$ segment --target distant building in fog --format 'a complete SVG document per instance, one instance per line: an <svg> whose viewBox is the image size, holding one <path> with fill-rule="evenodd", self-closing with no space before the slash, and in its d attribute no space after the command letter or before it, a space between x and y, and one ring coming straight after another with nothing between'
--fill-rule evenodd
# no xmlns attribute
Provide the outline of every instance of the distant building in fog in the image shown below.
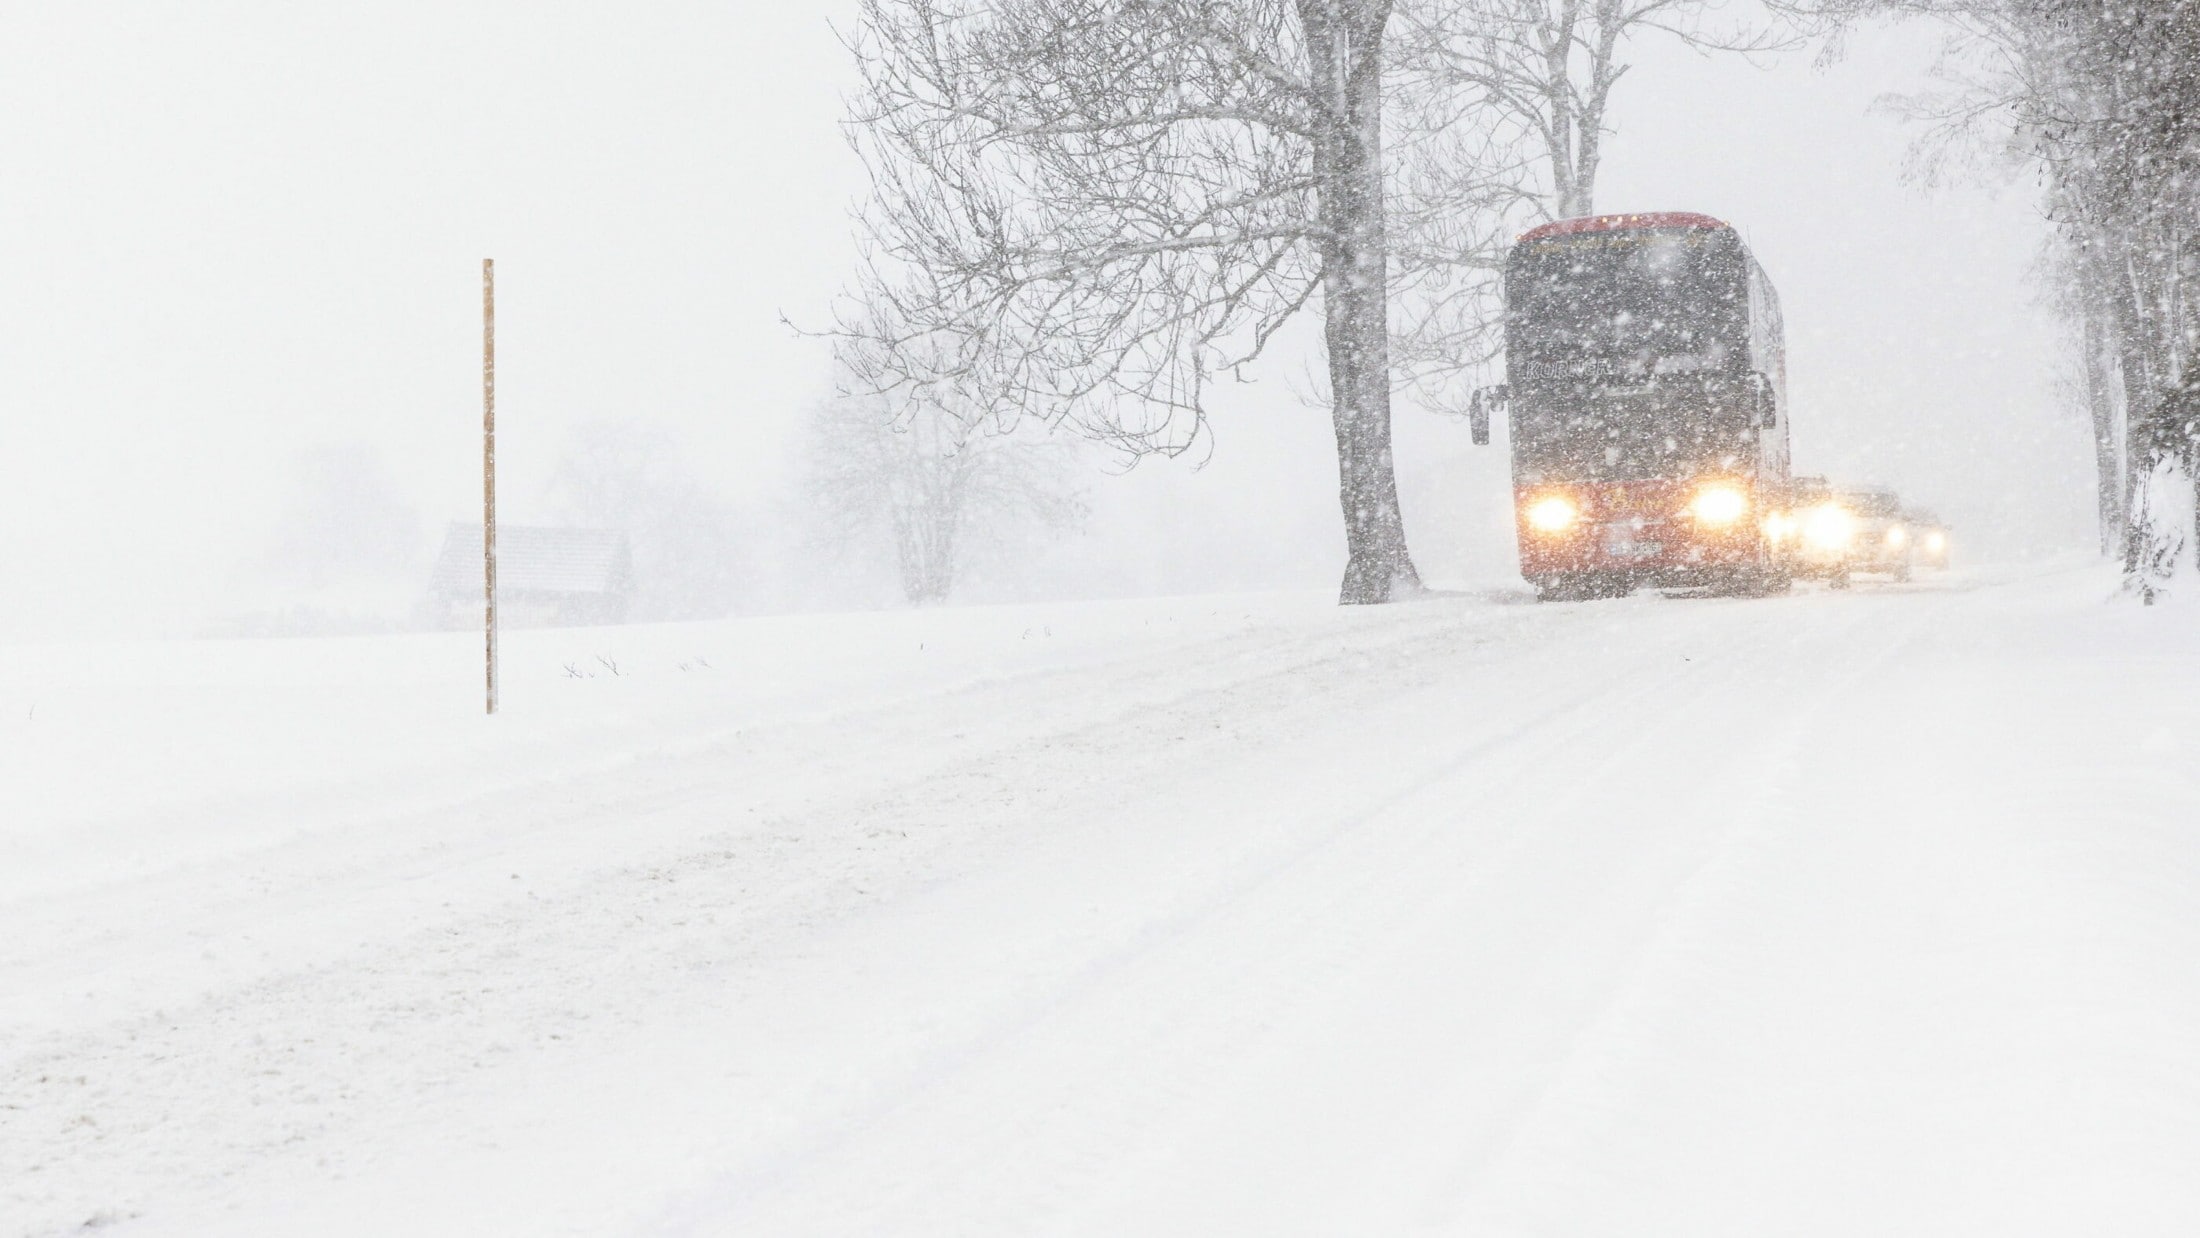
<svg viewBox="0 0 2200 1238"><path fill-rule="evenodd" d="M618 623L624 620L633 590L633 558L628 537L622 530L499 525L497 535L499 626L571 626ZM449 527L431 576L428 602L437 626L460 626L480 619L484 600L482 526L454 524Z"/></svg>

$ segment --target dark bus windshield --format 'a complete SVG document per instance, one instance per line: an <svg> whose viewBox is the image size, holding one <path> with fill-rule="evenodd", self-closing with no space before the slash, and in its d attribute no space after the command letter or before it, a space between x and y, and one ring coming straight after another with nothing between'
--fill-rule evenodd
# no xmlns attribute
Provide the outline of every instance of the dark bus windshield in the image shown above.
<svg viewBox="0 0 2200 1238"><path fill-rule="evenodd" d="M1508 366L1515 383L1561 374L1670 373L1720 371L1747 365L1748 305L1746 260L1732 231L1696 228L1610 230L1558 235L1523 242L1511 255L1506 274Z"/></svg>

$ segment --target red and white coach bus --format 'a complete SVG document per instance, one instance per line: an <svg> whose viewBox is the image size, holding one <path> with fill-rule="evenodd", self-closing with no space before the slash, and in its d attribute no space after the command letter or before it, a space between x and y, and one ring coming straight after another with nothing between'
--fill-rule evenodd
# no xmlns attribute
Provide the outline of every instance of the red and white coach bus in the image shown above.
<svg viewBox="0 0 2200 1238"><path fill-rule="evenodd" d="M1788 510L1789 455L1782 328L1775 290L1732 226L1706 215L1672 212L1591 217L1549 223L1522 234L1509 253L1504 274L1506 384L1477 393L1473 419L1474 440L1487 443L1490 411L1503 408L1508 418L1521 566L1541 597L1621 595L1640 584L1761 592L1784 590L1791 579L1794 524Z"/></svg>

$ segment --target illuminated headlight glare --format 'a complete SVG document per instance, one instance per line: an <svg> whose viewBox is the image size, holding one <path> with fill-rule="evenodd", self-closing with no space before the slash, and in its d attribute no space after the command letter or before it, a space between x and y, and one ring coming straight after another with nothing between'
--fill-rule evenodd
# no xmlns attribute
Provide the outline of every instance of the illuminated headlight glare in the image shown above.
<svg viewBox="0 0 2200 1238"><path fill-rule="evenodd" d="M1793 533L1795 526L1794 520L1784 513L1777 512L1767 516L1762 523L1762 529L1767 539L1774 544L1782 543Z"/></svg>
<svg viewBox="0 0 2200 1238"><path fill-rule="evenodd" d="M1946 541L1944 534L1934 532L1927 535L1926 546L1930 552L1937 553L1945 549Z"/></svg>
<svg viewBox="0 0 2200 1238"><path fill-rule="evenodd" d="M1729 525L1740 519L1748 510L1748 499L1740 489L1726 485L1711 485L1700 490L1691 502L1690 509L1698 522L1709 525Z"/></svg>
<svg viewBox="0 0 2200 1238"><path fill-rule="evenodd" d="M1804 536L1814 546L1826 550L1843 549L1849 545L1854 535L1854 518L1845 510L1837 506L1827 505L1812 510L1805 523Z"/></svg>
<svg viewBox="0 0 2200 1238"><path fill-rule="evenodd" d="M1898 547L1903 545L1907 539L1907 531L1902 527L1896 526L1888 529L1886 533L1886 540L1889 545Z"/></svg>
<svg viewBox="0 0 2200 1238"><path fill-rule="evenodd" d="M1531 503L1527 511L1527 519L1530 526L1539 532L1548 533L1562 532L1575 524L1579 518L1579 508L1571 499L1557 495L1550 495L1538 499Z"/></svg>

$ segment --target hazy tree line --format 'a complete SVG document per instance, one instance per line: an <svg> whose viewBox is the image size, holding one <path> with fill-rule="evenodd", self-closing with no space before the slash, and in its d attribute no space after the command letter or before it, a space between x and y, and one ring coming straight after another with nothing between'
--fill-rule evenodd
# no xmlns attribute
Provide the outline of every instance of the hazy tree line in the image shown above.
<svg viewBox="0 0 2200 1238"><path fill-rule="evenodd" d="M1010 434L1035 422L1102 443L1127 458L1201 449L1215 388L1240 377L1301 314L1320 321L1347 559L1341 600L1381 603L1419 589L1392 468L1392 391L1404 386L1447 408L1497 350L1495 278L1505 242L1529 223L1589 211L1627 38L1658 31L1716 48L1762 45L1745 33L1710 30L1705 0L865 0L848 42L864 73L850 128L874 184L861 216L864 264L835 332L845 347L841 389L878 424L949 429L927 468L974 436Z"/></svg>
<svg viewBox="0 0 2200 1238"><path fill-rule="evenodd" d="M1943 175L1978 157L2018 160L2035 168L2056 237L2043 265L2057 305L2072 323L2079 346L2081 385L2092 423L2103 550L2121 556L2129 588L2150 601L2185 556L2195 523L2193 479L2200 473L2200 369L2194 368L2200 268L2200 0L1813 0L1791 6L1839 34L1848 21L1875 15L1927 16L1945 22L1954 34L1942 66L1947 88L1903 101L1905 110L1930 125L1920 149L1927 175Z"/></svg>

